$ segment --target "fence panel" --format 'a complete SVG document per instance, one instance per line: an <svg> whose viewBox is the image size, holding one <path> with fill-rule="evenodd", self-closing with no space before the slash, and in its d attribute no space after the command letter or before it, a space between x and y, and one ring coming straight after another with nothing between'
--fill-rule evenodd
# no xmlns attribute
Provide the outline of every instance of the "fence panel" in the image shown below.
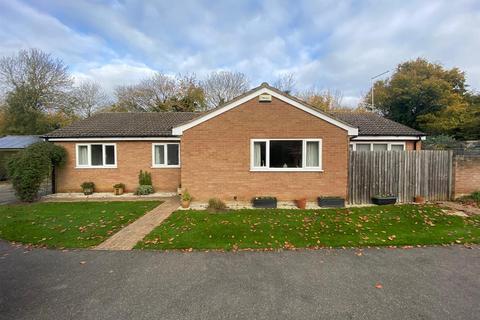
<svg viewBox="0 0 480 320"><path fill-rule="evenodd" d="M426 200L449 200L452 195L452 188L453 152L441 150L423 150L421 151L350 151L349 170L349 202L353 204L371 203L371 196L382 194L393 194L397 196L399 202L411 202L416 195L424 196Z"/></svg>

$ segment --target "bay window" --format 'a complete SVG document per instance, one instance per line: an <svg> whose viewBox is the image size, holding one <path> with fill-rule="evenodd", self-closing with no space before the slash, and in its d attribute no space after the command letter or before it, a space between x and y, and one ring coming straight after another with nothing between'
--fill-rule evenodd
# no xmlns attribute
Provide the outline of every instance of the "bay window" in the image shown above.
<svg viewBox="0 0 480 320"><path fill-rule="evenodd" d="M152 145L152 167L160 168L165 167L179 167L180 165L179 143L156 143Z"/></svg>
<svg viewBox="0 0 480 320"><path fill-rule="evenodd" d="M76 166L79 168L116 168L116 144L109 144L94 143L90 144L76 144Z"/></svg>
<svg viewBox="0 0 480 320"><path fill-rule="evenodd" d="M253 139L251 142L251 171L321 171L321 147L322 149L321 139Z"/></svg>

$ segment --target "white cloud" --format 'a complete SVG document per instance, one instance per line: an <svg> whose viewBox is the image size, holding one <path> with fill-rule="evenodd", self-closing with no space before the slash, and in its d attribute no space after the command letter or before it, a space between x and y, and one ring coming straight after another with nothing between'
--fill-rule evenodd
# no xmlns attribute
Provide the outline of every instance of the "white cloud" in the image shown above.
<svg viewBox="0 0 480 320"><path fill-rule="evenodd" d="M295 72L299 89L312 87L343 91L345 104L354 105L370 87L370 77L388 69L393 70L398 63L421 56L449 67L458 66L467 73L467 79L473 88L480 89L480 68L477 55L480 50L480 5L474 0L456 1L454 6L450 1L432 1L420 2L413 0L380 2L376 1L298 1L293 7L290 2L270 1L261 2L227 1L138 2L134 1L111 2L59 1L52 0L48 2L33 2L30 6L15 1L0 3L0 54L9 54L21 48L35 46L59 56L71 65L76 77L93 79L102 84L110 91L117 85L133 83L157 70L170 74L183 73L195 73L200 77L213 70L231 70L245 72L254 86L264 81L273 82L278 74Z"/></svg>

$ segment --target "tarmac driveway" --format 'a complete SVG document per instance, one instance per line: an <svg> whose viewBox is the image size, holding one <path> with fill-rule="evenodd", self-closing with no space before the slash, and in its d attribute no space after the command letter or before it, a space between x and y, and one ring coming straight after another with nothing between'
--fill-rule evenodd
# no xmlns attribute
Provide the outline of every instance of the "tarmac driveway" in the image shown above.
<svg viewBox="0 0 480 320"><path fill-rule="evenodd" d="M226 253L216 252L189 252L118 251L112 252L82 250L66 252L40 249L28 250L0 242L0 319L247 319L478 319L480 312L480 247L466 248L462 246L406 249L366 249L360 255L358 250L336 250ZM375 284L381 284L382 288L376 288Z"/></svg>

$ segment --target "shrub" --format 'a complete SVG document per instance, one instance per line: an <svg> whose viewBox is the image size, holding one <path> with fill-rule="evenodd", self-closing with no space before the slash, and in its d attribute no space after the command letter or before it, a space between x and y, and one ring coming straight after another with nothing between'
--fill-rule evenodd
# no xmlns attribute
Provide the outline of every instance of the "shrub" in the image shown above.
<svg viewBox="0 0 480 320"><path fill-rule="evenodd" d="M113 186L113 188L118 189L116 188L121 189L119 188L124 189L125 189L125 184L121 183L118 183Z"/></svg>
<svg viewBox="0 0 480 320"><path fill-rule="evenodd" d="M152 182L151 175L149 172L140 170L139 177L139 184L140 186L149 185L147 186L152 186Z"/></svg>
<svg viewBox="0 0 480 320"><path fill-rule="evenodd" d="M94 189L94 183L92 182L84 182L81 184L81 188L84 189Z"/></svg>
<svg viewBox="0 0 480 320"><path fill-rule="evenodd" d="M227 207L225 203L221 200L217 198L211 198L210 200L209 198L207 210L212 211L223 211L227 209Z"/></svg>
<svg viewBox="0 0 480 320"><path fill-rule="evenodd" d="M189 190L185 190L182 195L182 201L191 201L192 197L188 191Z"/></svg>
<svg viewBox="0 0 480 320"><path fill-rule="evenodd" d="M53 166L62 166L66 160L66 152L64 148L48 142L38 142L30 146L19 152L10 158L7 164L8 175L11 179L17 197L21 200L31 202L37 198L38 192L43 181L49 177Z"/></svg>
<svg viewBox="0 0 480 320"><path fill-rule="evenodd" d="M152 186L150 185L140 185L137 189L135 193L137 195L146 195L154 193L154 190Z"/></svg>

